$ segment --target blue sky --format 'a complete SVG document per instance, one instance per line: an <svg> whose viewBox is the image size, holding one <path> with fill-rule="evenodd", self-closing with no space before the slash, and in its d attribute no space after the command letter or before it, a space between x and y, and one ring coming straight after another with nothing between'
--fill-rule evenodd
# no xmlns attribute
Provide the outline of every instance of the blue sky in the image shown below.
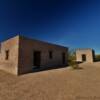
<svg viewBox="0 0 100 100"><path fill-rule="evenodd" d="M100 0L0 0L0 41L6 40L6 39L14 36L20 33L22 35L24 35L33 38L46 41L53 43L59 44L64 46L68 46L70 48L91 48L95 49L96 53L100 53L100 45L99 47L100 41Z"/></svg>

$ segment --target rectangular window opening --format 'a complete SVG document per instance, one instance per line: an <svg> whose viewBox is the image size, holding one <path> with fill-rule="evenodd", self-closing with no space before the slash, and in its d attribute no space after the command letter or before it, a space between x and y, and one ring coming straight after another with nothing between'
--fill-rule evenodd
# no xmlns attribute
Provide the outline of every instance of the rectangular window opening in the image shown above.
<svg viewBox="0 0 100 100"><path fill-rule="evenodd" d="M5 59L8 60L9 58L9 50L7 50L5 51L6 55Z"/></svg>

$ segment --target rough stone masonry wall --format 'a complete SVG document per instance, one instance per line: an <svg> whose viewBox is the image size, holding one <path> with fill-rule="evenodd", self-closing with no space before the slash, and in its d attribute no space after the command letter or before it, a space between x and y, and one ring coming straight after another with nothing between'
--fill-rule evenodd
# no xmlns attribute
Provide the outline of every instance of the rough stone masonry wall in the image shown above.
<svg viewBox="0 0 100 100"><path fill-rule="evenodd" d="M17 70L18 66L18 56L19 42L19 37L18 36L13 38L12 38L1 43L1 47L0 58L0 69L6 71L10 73L15 74L17 75L18 73L18 68ZM9 50L9 59L7 60L5 59L6 55L5 51L8 50Z"/></svg>
<svg viewBox="0 0 100 100"><path fill-rule="evenodd" d="M85 54L86 56L86 62L93 62L94 58L93 60L93 50L91 49L80 49L76 50L76 61L81 62L82 62L82 55Z"/></svg>
<svg viewBox="0 0 100 100"><path fill-rule="evenodd" d="M50 67L59 66L63 65L64 66L62 63L62 52L65 52L66 56L66 60L65 65L67 64L67 57L68 59L67 54L68 49L66 48L54 45L50 45L50 44L39 41L29 39L21 37L20 38L19 57L19 65L18 70L19 74L30 72L32 72L33 68L33 58L34 60L33 56L33 52L36 51L41 51L41 67ZM53 51L53 58L51 59L49 59L49 51Z"/></svg>

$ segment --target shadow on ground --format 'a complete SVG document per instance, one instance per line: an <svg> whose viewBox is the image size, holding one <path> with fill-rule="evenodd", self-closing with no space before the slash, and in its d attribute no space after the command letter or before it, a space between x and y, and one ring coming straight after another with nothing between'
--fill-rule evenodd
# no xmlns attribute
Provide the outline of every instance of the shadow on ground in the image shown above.
<svg viewBox="0 0 100 100"><path fill-rule="evenodd" d="M65 68L69 66L67 65L65 66L58 66L60 67L57 66L45 68L41 68L41 67L37 69L38 68L34 69L33 68L33 73L36 72L44 71L56 69Z"/></svg>
<svg viewBox="0 0 100 100"><path fill-rule="evenodd" d="M58 69L67 68L72 66L67 65L65 66L58 66L60 67L56 66L45 68L42 67L38 68L34 68L32 72L30 73L34 73L38 72L51 70ZM79 64L80 64L82 63L78 63L78 65L78 67L74 70L82 70L83 68L79 66ZM73 68L72 68L73 70L75 69Z"/></svg>

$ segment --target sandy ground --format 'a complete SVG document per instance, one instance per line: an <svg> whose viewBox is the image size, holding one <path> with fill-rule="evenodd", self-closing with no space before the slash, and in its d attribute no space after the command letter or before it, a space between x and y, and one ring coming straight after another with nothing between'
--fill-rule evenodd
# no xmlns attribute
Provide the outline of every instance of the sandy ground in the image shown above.
<svg viewBox="0 0 100 100"><path fill-rule="evenodd" d="M0 100L100 100L100 63L88 64L90 63L85 63L80 65L83 69L77 70L73 70L69 68L56 69L52 70L35 73L32 73L20 76L16 76L0 71Z"/></svg>

